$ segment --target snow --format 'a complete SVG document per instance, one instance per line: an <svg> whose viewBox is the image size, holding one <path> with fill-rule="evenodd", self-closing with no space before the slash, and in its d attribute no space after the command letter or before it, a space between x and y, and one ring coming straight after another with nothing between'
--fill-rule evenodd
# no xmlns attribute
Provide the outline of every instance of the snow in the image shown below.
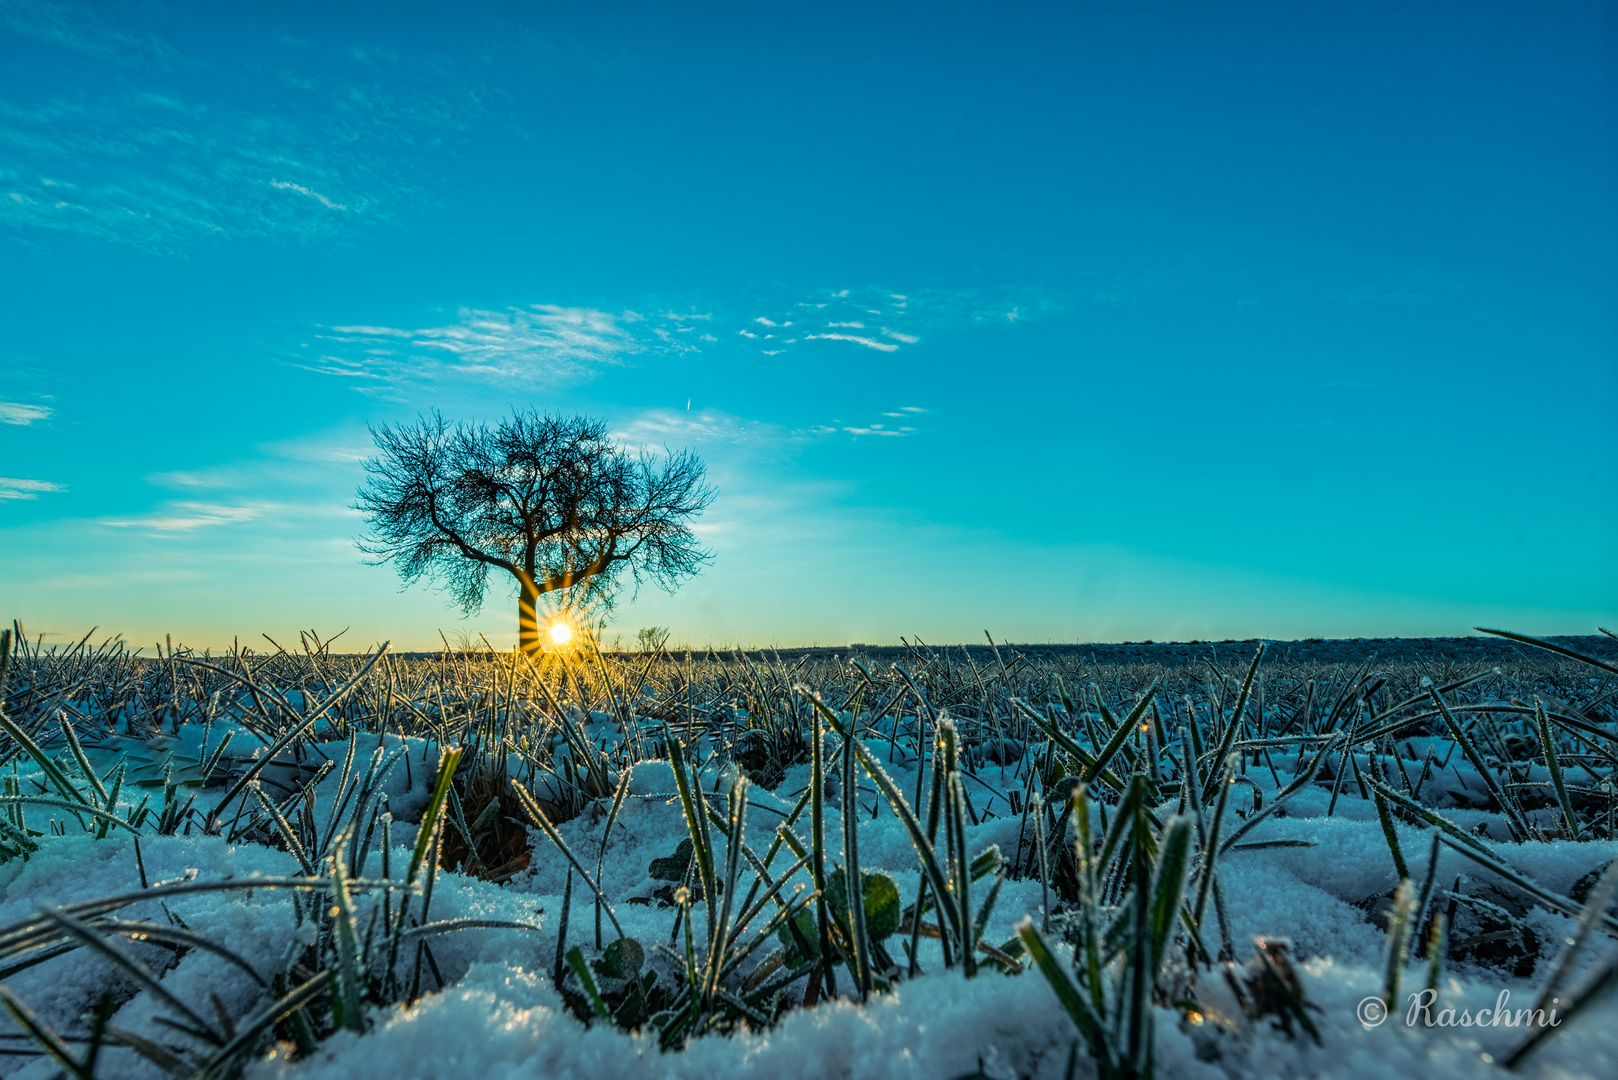
<svg viewBox="0 0 1618 1080"><path fill-rule="evenodd" d="M539 830L533 830L534 866L502 886L444 871L433 893L432 918L472 917L537 923L541 931L471 930L435 939L433 948L448 985L413 1005L378 1010L369 1033L332 1035L308 1058L290 1061L283 1046L248 1069L255 1080L323 1080L329 1078L703 1077L855 1078L1062 1077L1076 1030L1039 974L928 974L860 1005L844 1000L787 1012L772 1030L697 1038L678 1053L660 1053L653 1038L582 1024L563 1005L550 980L568 865ZM1188 1024L1174 1008L1157 1009L1157 1070L1164 1077L1484 1077L1521 1036L1516 1028L1408 1028L1400 1016L1369 1030L1356 1021L1355 1005L1382 990L1384 937L1360 905L1398 884L1381 824L1349 775L1333 807L1330 786L1307 787L1243 841L1300 840L1313 846L1229 851L1219 865L1234 939L1243 953L1255 936L1290 937L1324 1045L1239 1021L1234 1035ZM606 842L602 886L627 934L648 943L669 939L675 911L639 900L666 883L650 876L650 861L672 854L687 832L669 764L654 760L633 765L625 803ZM0 867L0 926L29 920L42 905L69 904L138 888L135 844L122 830L100 841L82 833L64 812L33 808L30 825L61 821L67 835L40 837L40 851ZM295 923L285 891L212 892L171 899L166 909L195 932L226 943L265 975L282 966ZM139 845L149 881L297 875L291 854L215 836L144 836ZM892 874L908 904L920 879L910 836L864 776L856 793L838 792L825 812L827 847L841 860L844 812L859 813L860 864ZM72 962L43 964L6 977L5 984L54 1027L75 1029L103 986L121 980L104 961L75 952ZM1526 1063L1520 1075L1545 1078L1618 1076L1618 1013L1609 999L1569 1025ZM358 740L353 771L362 776L376 754L388 763L380 787L397 819L420 816L437 753L422 739L372 735ZM972 852L997 843L1008 860L1033 839L1021 816L1009 813L1008 793L1025 789L1021 768L980 763L970 794L981 820L967 829ZM1559 841L1493 845L1503 861L1556 893L1618 856L1618 843ZM202 1010L211 991L237 1016L259 999L254 980L218 956L192 951L161 975L165 988ZM1465 830L1499 819L1479 808L1482 780L1446 740L1433 740L1439 755L1423 795ZM1527 1008L1537 984L1454 963L1442 982L1443 1003L1468 1010L1492 1006L1502 989ZM748 787L747 842L762 853L810 780L801 764L773 791ZM1005 942L1025 916L1040 917L1038 878L1006 882L984 938ZM602 850L606 805L600 802L558 829L581 863L593 869ZM347 740L310 744L308 758L338 762L315 788L314 817L324 824L333 812ZM1247 774L1269 806L1301 762L1295 752L1272 755L1280 784L1267 767L1250 765ZM1427 874L1431 833L1400 822L1395 829L1413 878ZM568 940L593 942L595 909L588 888L575 881ZM142 991L118 1012L118 1025L155 1037L155 1003ZM108 1049L103 1075L139 1079L163 1074L126 1049ZM710 749L697 778L703 792L727 792L738 774ZM1480 866L1442 847L1439 882L1489 880ZM41 1080L57 1070L45 1059L0 1058L0 1075ZM884 747L883 760L902 791L916 790L915 759ZM1550 941L1569 935L1572 921L1537 908L1525 920ZM204 754L199 729L184 727L160 751L195 760ZM400 819L393 832L393 866L405 865L415 829ZM610 747L622 733L598 714L585 724L591 738ZM231 750L252 761L264 742L236 727ZM149 902L124 909L123 918L163 918L164 912ZM938 945L922 939L920 965L939 971ZM158 966L166 952L131 942L127 950ZM149 792L130 786L119 803L127 815ZM1245 814L1253 792L1234 788L1232 804ZM1425 972L1412 967L1403 984L1419 989ZM210 750L232 725L221 722L212 729ZM356 897L362 924L375 900ZM212 787L198 793L208 806L224 792ZM25 786L38 771L23 765L15 773ZM1359 755L1361 770L1374 770L1373 756ZM808 813L795 826L807 837Z"/></svg>
<svg viewBox="0 0 1618 1080"><path fill-rule="evenodd" d="M545 976L510 965L475 966L459 985L410 1009L394 1009L373 1033L334 1036L310 1059L296 1063L277 1058L258 1065L252 1080L329 1080L357 1076L386 1076L409 1080L449 1080L475 1074L481 1079L622 1077L715 1080L757 1076L794 1080L925 1080L965 1076L980 1068L990 1077L1062 1078L1075 1030L1037 975L966 979L954 974L919 979L860 1007L846 1001L788 1014L772 1031L699 1039L678 1054L660 1054L650 1039L585 1028L562 1009ZM1170 1010L1158 1009L1158 1075L1191 1080L1252 1076L1360 1080L1367 1076L1484 1077L1500 1074L1482 1055L1503 1058L1521 1033L1512 1027L1410 1029L1396 1019L1368 1031L1353 1020L1357 1002L1382 990L1380 970L1323 958L1304 965L1304 979L1318 1014L1323 1046L1264 1030L1212 1040L1220 1060L1201 1060L1207 1040ZM1611 1077L1618 1066L1618 1029L1591 1015L1531 1059L1519 1075L1542 1078ZM1445 1002L1471 1011L1495 1005L1497 988L1450 978L1443 988Z"/></svg>

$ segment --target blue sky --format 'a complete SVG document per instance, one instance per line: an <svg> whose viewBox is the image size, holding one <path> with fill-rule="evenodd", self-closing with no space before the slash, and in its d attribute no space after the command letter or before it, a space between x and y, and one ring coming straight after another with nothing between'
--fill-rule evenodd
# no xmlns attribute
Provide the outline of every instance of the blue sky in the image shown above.
<svg viewBox="0 0 1618 1080"><path fill-rule="evenodd" d="M932 641L1054 641L1455 634L1479 623L1566 634L1618 619L1618 222L1615 218L1618 15L1600 3L872 5L91 5L9 2L0 11L0 597L6 614L58 640L90 629L214 646L309 628L427 648L442 630L515 641L515 605L500 591L466 620L439 594L360 561L352 500L372 425L426 410L490 421L515 406L603 415L626 442L701 452L721 495L700 524L714 564L673 596L649 588L618 610L607 636L657 623L691 644Z"/></svg>

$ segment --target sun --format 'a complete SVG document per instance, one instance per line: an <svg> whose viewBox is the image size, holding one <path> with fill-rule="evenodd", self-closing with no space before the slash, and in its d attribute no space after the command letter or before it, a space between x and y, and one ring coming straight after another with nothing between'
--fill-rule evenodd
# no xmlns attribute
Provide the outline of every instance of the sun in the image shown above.
<svg viewBox="0 0 1618 1080"><path fill-rule="evenodd" d="M558 622L551 627L551 635L553 642L559 645L566 644L570 639L572 635L571 628L565 623Z"/></svg>

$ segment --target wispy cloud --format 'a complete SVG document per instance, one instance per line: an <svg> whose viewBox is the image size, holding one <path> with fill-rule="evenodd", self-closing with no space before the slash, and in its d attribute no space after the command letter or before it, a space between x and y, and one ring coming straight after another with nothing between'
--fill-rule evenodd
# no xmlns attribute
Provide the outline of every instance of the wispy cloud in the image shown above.
<svg viewBox="0 0 1618 1080"><path fill-rule="evenodd" d="M342 434L295 438L261 445L260 449L271 457L292 462L325 466L333 465L344 466L358 463L372 454L375 450L367 438Z"/></svg>
<svg viewBox="0 0 1618 1080"><path fill-rule="evenodd" d="M644 449L656 449L666 445L675 447L692 444L727 444L742 446L782 445L799 442L834 431L831 427L792 428L760 421L741 418L716 410L689 411L655 409L645 411L617 429L615 435L623 444Z"/></svg>
<svg viewBox="0 0 1618 1080"><path fill-rule="evenodd" d="M227 488L236 486L236 480L229 470L215 468L200 470L177 470L150 474L145 478L149 483L162 487L191 490L207 490Z"/></svg>
<svg viewBox="0 0 1618 1080"><path fill-rule="evenodd" d="M773 339L745 328L736 331L742 337L760 341L760 351L776 356L786 346L804 342L842 343L816 347L855 346L892 354L922 343L925 337L971 325L991 324L1010 325L1041 315L1060 306L1053 296L1026 290L921 290L904 293L877 288L845 289L819 291L808 298L784 302L771 314L749 316L744 325L783 328L797 324L799 337L785 340ZM876 323L878 333L856 334L847 331L864 331Z"/></svg>
<svg viewBox="0 0 1618 1080"><path fill-rule="evenodd" d="M302 368L354 380L356 389L386 393L398 384L428 380L445 375L471 375L501 381L557 383L586 378L603 367L622 365L636 357L679 356L698 352L719 340L685 323L711 321L713 315L662 313L647 316L631 310L615 313L592 308L536 304L499 310L463 308L453 323L412 329L366 324L327 327L318 337L319 352L293 361Z"/></svg>
<svg viewBox="0 0 1618 1080"><path fill-rule="evenodd" d="M259 492L273 490L284 494L287 488L329 484L336 475L344 474L375 451L368 441L361 441L364 432L342 431L257 445L258 457L185 469L157 471L146 475L145 480L156 487L197 495L228 490Z"/></svg>
<svg viewBox="0 0 1618 1080"><path fill-rule="evenodd" d="M329 350L312 369L331 374L395 380L452 371L490 376L551 379L580 376L601 365L620 364L625 357L657 347L685 351L695 347L674 340L665 327L647 326L647 319L631 311L615 314L595 309L540 304L500 311L463 308L454 324L412 329L370 325L335 326L322 336Z"/></svg>
<svg viewBox="0 0 1618 1080"><path fill-rule="evenodd" d="M838 333L826 333L822 334L811 334L805 335L806 339L815 340L831 340L852 342L870 348L886 352L893 352L898 350L899 346L888 342L880 342L870 338Z"/></svg>
<svg viewBox="0 0 1618 1080"><path fill-rule="evenodd" d="M0 423L13 425L26 426L37 420L43 420L52 415L52 409L42 406L0 401Z"/></svg>
<svg viewBox="0 0 1618 1080"><path fill-rule="evenodd" d="M243 523L260 517L269 507L258 505L232 505L191 501L172 502L154 514L131 518L105 518L99 523L116 528L142 528L165 533L186 532L202 528Z"/></svg>
<svg viewBox="0 0 1618 1080"><path fill-rule="evenodd" d="M0 501L19 500L36 500L40 493L62 492L66 490L65 486L51 482L31 479L0 477Z"/></svg>
<svg viewBox="0 0 1618 1080"><path fill-rule="evenodd" d="M838 422L792 427L736 417L717 410L695 412L657 409L645 411L617 430L617 438L626 445L651 450L667 446L726 444L746 448L785 447L807 444L840 434L876 437L902 438L916 433L914 426L893 426L878 422L862 425L844 425ZM908 407L907 411L883 413L885 417L912 418L918 407Z"/></svg>
<svg viewBox="0 0 1618 1080"><path fill-rule="evenodd" d="M862 437L893 438L902 438L915 434L918 429L911 424L892 425L884 422L872 422L865 425L849 425L839 426L836 430L852 436L857 440ZM928 412L925 408L914 406L901 406L894 410L881 412L883 418L904 421L916 421L916 414Z"/></svg>
<svg viewBox="0 0 1618 1080"><path fill-rule="evenodd" d="M303 185L279 180L270 180L270 186L274 188L293 191L315 200L330 209L345 211L349 210L348 206L336 203L326 196Z"/></svg>
<svg viewBox="0 0 1618 1080"><path fill-rule="evenodd" d="M364 323L327 327L298 366L350 380L361 392L391 394L398 383L453 372L480 374L499 379L555 381L583 377L602 366L628 363L637 356L684 356L724 342L772 358L818 342L820 348L857 347L891 355L922 344L928 335L979 322L1008 323L1025 305L970 293L893 293L882 289L822 291L809 300L781 301L771 314L664 311L653 315L546 304L500 309L462 308L453 324L411 329ZM850 333L867 330L866 314L882 320L875 332ZM1031 300L1031 310L1044 311L1050 305Z"/></svg>
<svg viewBox="0 0 1618 1080"><path fill-rule="evenodd" d="M476 82L433 56L344 58L320 67L318 76L296 70L309 61L296 45L267 39L264 63L234 64L178 50L149 29L168 16L150 5L110 8L20 0L0 6L0 34L22 73L0 99L0 226L66 232L161 252L182 252L199 243L251 237L312 241L384 220L433 196L406 176L430 175L409 165L439 150L479 119L487 107ZM109 62L121 67L115 92L105 76Z"/></svg>

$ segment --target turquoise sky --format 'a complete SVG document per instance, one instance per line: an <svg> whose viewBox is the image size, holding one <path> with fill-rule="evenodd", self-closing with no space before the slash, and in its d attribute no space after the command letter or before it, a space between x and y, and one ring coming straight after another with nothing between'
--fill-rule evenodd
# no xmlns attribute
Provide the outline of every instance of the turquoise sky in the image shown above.
<svg viewBox="0 0 1618 1080"><path fill-rule="evenodd" d="M690 644L1000 640L1045 641L1456 634L1478 623L1577 634L1618 619L1617 16L1611 3L537 5L8 3L0 8L0 613L56 641L91 629L212 646L352 627L351 640L428 648L441 630L515 641L515 603L501 588L468 620L437 593L360 560L352 501L372 425L425 410L491 421L514 406L603 415L627 443L700 451L721 495L700 525L714 564L673 596L649 588L619 609L607 636L659 623Z"/></svg>

